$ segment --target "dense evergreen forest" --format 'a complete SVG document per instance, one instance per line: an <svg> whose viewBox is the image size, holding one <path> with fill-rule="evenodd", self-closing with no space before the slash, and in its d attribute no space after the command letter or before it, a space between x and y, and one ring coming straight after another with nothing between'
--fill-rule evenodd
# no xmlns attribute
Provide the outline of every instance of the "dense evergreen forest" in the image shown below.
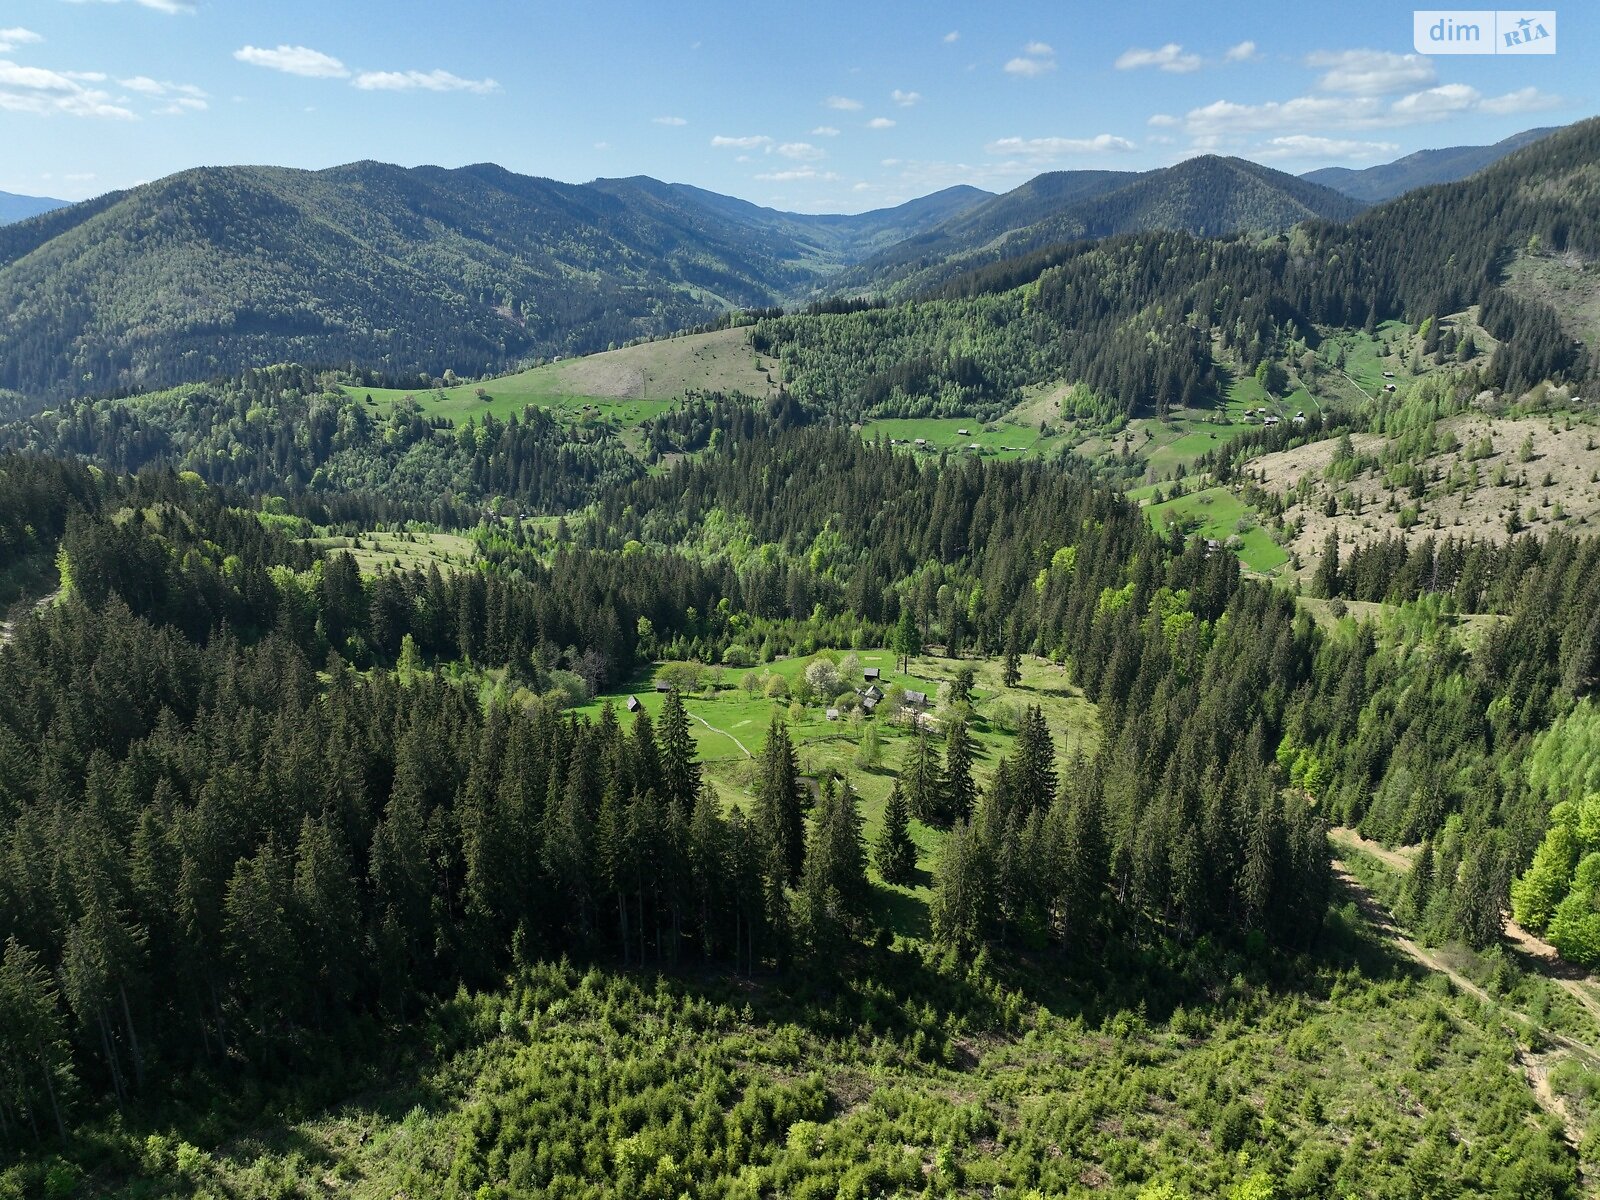
<svg viewBox="0 0 1600 1200"><path fill-rule="evenodd" d="M1522 246L1595 253L1594 122L1527 147L1474 179L1416 193L1344 224L1312 222L1271 240L1152 231L1052 246L954 278L917 301L837 300L748 314L754 346L783 368L770 401L699 392L625 429L584 410L449 418L376 385L415 376L274 365L126 398L6 399L0 431L0 581L21 595L0 640L0 1196L307 1194L303 1161L255 1132L406 1078L391 1192L469 1196L1052 1195L1108 1187L1126 1196L1576 1195L1587 1106L1545 1122L1505 1066L1524 1069L1545 1029L1433 990L1396 971L1337 882L1331 848L1356 834L1415 853L1387 900L1404 926L1494 964L1483 992L1571 1032L1563 1009L1499 956L1506 910L1576 964L1600 963L1599 717L1600 543L1569 534L1329 540L1304 583L1249 576L1223 544L1160 524L1083 458L910 453L857 427L885 414L997 418L1033 382L1076 381L1073 418L1104 424L1219 398L1229 379L1346 329L1404 316L1442 375L1405 396L1220 443L1193 470L1269 510L1252 458L1337 437L1326 472L1354 469L1352 432L1381 431L1393 488L1428 486L1409 457L1482 396L1587 380L1592 362L1546 309L1498 287L1507 254ZM696 691L744 691L766 728L743 752L732 786L697 749ZM823 738L859 746L849 768L816 769L794 730L833 700ZM868 697L837 661L860 650L895 657L906 680ZM1327 1050L1374 1010L1405 1032L1402 1049ZM1419 1097L1414 1109L1332 1088L1346 1069ZM1494 353L1427 319L1474 306ZM935 649L949 676L911 701L909 664ZM1001 715L976 703L979 671L1028 701ZM249 1177L206 1174L241 1144L257 1162ZM1600 1092L1588 1074L1554 1082L1574 1107ZM979 1100L975 1064L1014 1055ZM1070 699L1090 734L1069 737L1055 717ZM438 536L459 553L400 555ZM449 1092L461 1123L435 1132Z"/></svg>

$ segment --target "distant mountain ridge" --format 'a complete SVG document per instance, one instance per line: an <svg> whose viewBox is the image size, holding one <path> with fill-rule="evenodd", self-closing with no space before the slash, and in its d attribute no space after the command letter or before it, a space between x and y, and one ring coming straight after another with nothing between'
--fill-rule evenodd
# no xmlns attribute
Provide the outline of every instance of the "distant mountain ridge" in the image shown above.
<svg viewBox="0 0 1600 1200"><path fill-rule="evenodd" d="M1275 235L1297 225L1343 224L1364 209L1363 202L1319 183L1241 159L1204 155L1153 171L1052 171L998 197L972 187L953 187L891 208L850 215L789 214L687 185L636 177L568 184L482 164L454 169L359 162L319 171L260 166L199 168L0 227L0 386L38 402L68 395L156 388L280 362L362 367L398 375L487 374L541 356L579 354L708 322L735 308L767 308L828 295L918 296L937 292L958 277L1065 243L1168 230L1200 237Z"/></svg>
<svg viewBox="0 0 1600 1200"><path fill-rule="evenodd" d="M0 191L0 226L23 220L60 208L68 206L71 202L54 198L17 194Z"/></svg>
<svg viewBox="0 0 1600 1200"><path fill-rule="evenodd" d="M1147 172L1076 171L1045 174L1009 192L979 204L920 235L861 262L833 281L834 288L906 295L929 289L965 271L1057 243L1165 228L1207 237L1242 232L1279 232L1306 219L1348 220L1364 207L1362 203L1322 185L1242 159L1206 155Z"/></svg>
<svg viewBox="0 0 1600 1200"><path fill-rule="evenodd" d="M1491 165L1512 152L1541 139L1556 131L1557 126L1526 130L1488 146L1461 146L1417 151L1392 162L1361 169L1329 167L1305 173L1300 178L1337 190L1364 203L1373 204L1393 198L1418 187L1461 180Z"/></svg>

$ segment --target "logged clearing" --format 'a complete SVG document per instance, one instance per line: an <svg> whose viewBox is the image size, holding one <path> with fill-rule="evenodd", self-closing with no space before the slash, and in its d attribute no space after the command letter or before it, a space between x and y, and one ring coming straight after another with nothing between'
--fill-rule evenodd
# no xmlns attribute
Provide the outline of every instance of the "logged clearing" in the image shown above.
<svg viewBox="0 0 1600 1200"><path fill-rule="evenodd" d="M1507 269L1506 287L1516 295L1547 304L1555 310L1565 329L1575 338L1592 347L1600 345L1600 262L1590 261L1573 251L1559 256L1521 256Z"/></svg>
<svg viewBox="0 0 1600 1200"><path fill-rule="evenodd" d="M1339 443L1331 439L1254 458L1249 466L1266 489L1286 495L1285 521L1298 522L1301 530L1289 546L1309 566L1321 549L1330 528L1337 528L1342 546L1353 547L1400 535L1410 542L1435 536L1503 541L1514 531L1529 530L1544 534L1558 528L1590 533L1600 521L1600 439L1594 427L1561 414L1552 417L1492 418L1482 414L1464 414L1439 423L1439 451L1413 464L1420 471L1421 483L1403 481L1396 467L1368 466L1344 483L1329 477ZM1351 437L1356 457L1382 458L1387 442L1381 435L1370 434ZM1326 510L1331 496L1337 511L1331 517Z"/></svg>

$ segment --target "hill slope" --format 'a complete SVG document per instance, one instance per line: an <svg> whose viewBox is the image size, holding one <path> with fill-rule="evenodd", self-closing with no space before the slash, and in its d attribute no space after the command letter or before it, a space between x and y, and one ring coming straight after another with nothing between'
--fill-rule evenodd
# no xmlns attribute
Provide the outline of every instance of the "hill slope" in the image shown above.
<svg viewBox="0 0 1600 1200"><path fill-rule="evenodd" d="M531 355L570 354L701 322L731 307L764 306L806 291L842 262L950 215L984 194L959 188L891 210L833 219L777 213L693 189L640 178L568 185L483 165L451 170L363 162L317 172L265 167L201 168L0 230L0 386L39 395L165 385L282 360L355 363L397 371L483 370Z"/></svg>
<svg viewBox="0 0 1600 1200"><path fill-rule="evenodd" d="M1063 172L1042 176L954 218L928 233L868 259L840 277L841 286L906 294L927 289L966 270L1061 242L1164 229L1211 237L1242 231L1278 232L1308 218L1348 219L1363 205L1331 189L1242 159L1201 156L1170 167L1141 173L1099 171Z"/></svg>
<svg viewBox="0 0 1600 1200"><path fill-rule="evenodd" d="M0 192L0 225L10 224L66 206L70 202L48 197L40 197Z"/></svg>
<svg viewBox="0 0 1600 1200"><path fill-rule="evenodd" d="M1515 151L1555 132L1554 126L1523 131L1489 146L1463 146L1421 150L1391 162L1359 170L1341 167L1329 167L1305 173L1299 178L1334 189L1364 203L1375 204L1395 197L1414 188L1464 179Z"/></svg>

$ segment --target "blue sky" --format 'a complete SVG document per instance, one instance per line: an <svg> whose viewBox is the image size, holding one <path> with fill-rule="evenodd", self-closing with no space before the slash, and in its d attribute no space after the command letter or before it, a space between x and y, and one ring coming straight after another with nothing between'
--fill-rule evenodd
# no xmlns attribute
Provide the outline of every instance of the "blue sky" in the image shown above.
<svg viewBox="0 0 1600 1200"><path fill-rule="evenodd" d="M644 173L799 211L852 211L888 205L959 182L1001 191L1045 170L1091 167L1142 170L1201 152L1236 153L1295 173L1326 165L1364 166L1429 146L1490 142L1529 126L1570 122L1597 111L1591 71L1600 42L1586 4L1559 9L1557 55L1417 57L1412 48L1412 8L1389 3L1080 3L818 2L787 7L686 0L652 4L386 0L4 0L0 19L0 190L82 198L201 164L268 163L315 168L363 158L454 166L483 161L568 181Z"/></svg>

